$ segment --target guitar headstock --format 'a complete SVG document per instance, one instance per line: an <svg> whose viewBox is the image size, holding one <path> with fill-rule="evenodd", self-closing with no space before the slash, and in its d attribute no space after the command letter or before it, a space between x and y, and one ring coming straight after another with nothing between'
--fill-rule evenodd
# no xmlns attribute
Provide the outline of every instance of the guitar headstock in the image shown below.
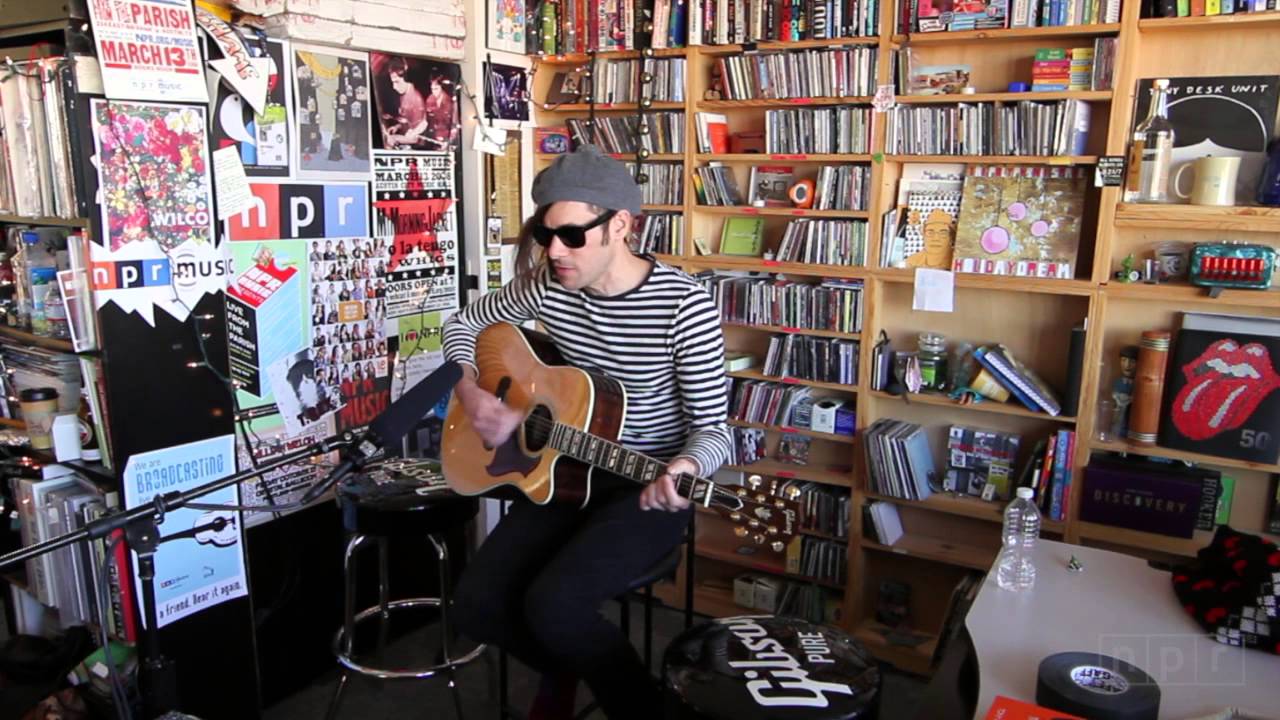
<svg viewBox="0 0 1280 720"><path fill-rule="evenodd" d="M743 486L726 486L724 490L733 495L733 501L726 498L724 503L717 503L716 510L734 526L734 534L739 538L779 553L784 552L791 539L797 534L799 527L799 489L793 486L782 487L782 483L775 479L766 481L758 475L751 475Z"/></svg>

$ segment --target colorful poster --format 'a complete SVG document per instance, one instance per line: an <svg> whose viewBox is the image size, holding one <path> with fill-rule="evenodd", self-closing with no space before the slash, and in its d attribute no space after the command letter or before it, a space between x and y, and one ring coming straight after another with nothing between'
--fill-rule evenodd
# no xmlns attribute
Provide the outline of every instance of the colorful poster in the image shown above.
<svg viewBox="0 0 1280 720"><path fill-rule="evenodd" d="M269 463L287 453L299 451L331 436L331 422L315 423L305 432L292 438L286 434L283 419L278 414L243 420L244 430L237 438L237 457L240 471L251 471L250 446L254 462L259 466ZM239 489L243 505L266 505L269 501L279 505L298 501L311 485L323 478L329 466L337 463L337 453L332 453L288 465L265 473L259 478L242 482ZM271 513L257 512L244 514L244 527L249 528L268 522L274 517ZM286 514L299 509L280 511ZM250 440L248 446L244 441L245 436Z"/></svg>
<svg viewBox="0 0 1280 720"><path fill-rule="evenodd" d="M522 122L529 120L529 100L526 69L494 63L487 63L486 112L489 118Z"/></svg>
<svg viewBox="0 0 1280 720"><path fill-rule="evenodd" d="M487 44L490 49L522 54L526 53L525 24L525 0L489 0L490 16L488 20L488 40Z"/></svg>
<svg viewBox="0 0 1280 720"><path fill-rule="evenodd" d="M419 313L453 309L457 306L458 237L454 188L455 172L454 155L442 153L402 153L380 152L375 154L374 189L374 235L387 241L390 246L386 280L387 316L393 318Z"/></svg>
<svg viewBox="0 0 1280 720"><path fill-rule="evenodd" d="M110 99L208 103L208 97L190 0L89 0L88 5L106 97Z"/></svg>
<svg viewBox="0 0 1280 720"><path fill-rule="evenodd" d="M383 149L455 152L460 140L459 94L460 84L460 67L455 64L374 52L369 55L373 73L373 86L377 110L377 147Z"/></svg>
<svg viewBox="0 0 1280 720"><path fill-rule="evenodd" d="M250 184L250 190L254 197L252 207L227 219L226 232L230 241L340 238L369 235L368 200L368 183L293 183L259 182Z"/></svg>
<svg viewBox="0 0 1280 720"><path fill-rule="evenodd" d="M283 357L306 348L310 335L307 319L310 281L306 242L299 240L231 241L231 255L234 265L234 278L227 290L226 305L231 378L239 383L237 402L240 408L253 408L274 403L274 397L266 377L267 368Z"/></svg>
<svg viewBox="0 0 1280 720"><path fill-rule="evenodd" d="M411 315L388 321L388 333L395 365L392 375L391 396L393 400L398 399L405 391L418 383L443 363L443 355L441 331L444 322L452 312L433 312Z"/></svg>
<svg viewBox="0 0 1280 720"><path fill-rule="evenodd" d="M312 331L311 346L317 385L339 407L337 432L367 424L386 406L388 387L388 353L385 327L386 309L388 241L381 238L354 237L313 241L308 258L312 278L310 307ZM286 427L292 431L286 415Z"/></svg>
<svg viewBox="0 0 1280 720"><path fill-rule="evenodd" d="M259 115L225 81L217 84L215 104L212 114L211 136L214 150L235 145L248 177L289 177L290 141L287 114L291 93L285 61L288 50L286 42L270 39L260 43L247 43L248 50L269 61L265 112Z"/></svg>
<svg viewBox="0 0 1280 720"><path fill-rule="evenodd" d="M320 180L367 180L370 174L370 118L371 96L368 84L369 72L367 54L295 43L293 47L294 112L297 178Z"/></svg>
<svg viewBox="0 0 1280 720"><path fill-rule="evenodd" d="M158 529L161 539L183 533L190 535L160 544L155 557L156 571L155 582L157 622L161 627L215 605L247 594L241 538L242 532L240 513L235 511L205 511L182 508L167 512ZM149 504L156 494L187 491L235 473L235 444L233 436L227 435L134 455L129 458L123 473L126 510ZM237 488L233 485L202 497L201 502L215 504L239 504ZM142 597L141 584L138 580L137 597Z"/></svg>
<svg viewBox="0 0 1280 720"><path fill-rule="evenodd" d="M333 385L321 385L320 369L311 348L305 348L280 358L267 368L267 377L288 437L297 437L318 424L326 421L341 405L342 399Z"/></svg>
<svg viewBox="0 0 1280 720"><path fill-rule="evenodd" d="M97 161L99 188L98 206L105 235L91 243L92 276L98 309L112 301L127 312L137 312L154 325L153 308L160 307L178 320L184 320L203 295L224 289L232 268L224 248L216 242L205 129L205 111L200 107L93 100L91 107L93 137Z"/></svg>

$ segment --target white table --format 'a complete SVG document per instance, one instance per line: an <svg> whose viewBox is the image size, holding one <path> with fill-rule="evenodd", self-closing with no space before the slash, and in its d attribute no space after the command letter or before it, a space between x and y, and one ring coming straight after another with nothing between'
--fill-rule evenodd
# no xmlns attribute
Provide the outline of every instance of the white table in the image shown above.
<svg viewBox="0 0 1280 720"><path fill-rule="evenodd" d="M1280 656L1227 646L1213 641L1179 605L1169 574L1149 567L1144 560L1123 554L1040 539L1036 549L1037 581L1032 591L1019 593L999 589L993 566L965 621L976 653L981 685L974 717L983 718L997 694L1034 703L1038 664L1048 655L1069 651L1095 652L1125 660L1144 670L1158 682L1161 692L1160 720L1179 720L1197 717L1233 706L1267 716L1280 716ZM1065 568L1072 553L1085 565L1082 573L1071 573Z"/></svg>

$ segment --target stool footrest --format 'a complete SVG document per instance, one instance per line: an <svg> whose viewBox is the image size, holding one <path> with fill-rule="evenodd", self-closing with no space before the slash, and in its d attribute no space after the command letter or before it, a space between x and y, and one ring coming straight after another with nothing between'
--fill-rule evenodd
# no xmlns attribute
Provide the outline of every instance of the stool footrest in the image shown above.
<svg viewBox="0 0 1280 720"><path fill-rule="evenodd" d="M476 659L485 651L486 646L482 644L458 658L445 657L444 662L428 666L394 669L379 667L359 662L342 650L345 639L345 628L339 628L334 637L333 650L338 662L347 669L360 674L385 680L392 679L423 679L464 665ZM440 598L419 597L395 600L387 603L386 609L388 613L395 610L417 607L440 607ZM383 608L380 604L362 610L355 615L353 627L370 618L382 615Z"/></svg>

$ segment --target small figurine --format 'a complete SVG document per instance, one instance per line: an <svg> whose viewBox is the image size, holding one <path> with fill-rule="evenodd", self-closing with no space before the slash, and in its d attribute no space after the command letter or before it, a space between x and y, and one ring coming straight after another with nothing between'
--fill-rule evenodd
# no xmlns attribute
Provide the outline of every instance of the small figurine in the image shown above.
<svg viewBox="0 0 1280 720"><path fill-rule="evenodd" d="M1068 572L1079 573L1084 569L1083 565L1074 554L1071 556L1067 565Z"/></svg>
<svg viewBox="0 0 1280 720"><path fill-rule="evenodd" d="M1129 408L1132 402L1138 352L1138 347L1130 345L1123 348L1120 352L1120 365L1121 375L1113 382L1111 396L1115 403L1111 425L1112 438L1127 438L1127 431Z"/></svg>
<svg viewBox="0 0 1280 720"><path fill-rule="evenodd" d="M1137 261L1135 255L1131 253L1121 261L1121 270L1117 272L1115 276L1118 281L1126 283L1138 282L1141 278L1141 274L1135 267Z"/></svg>

